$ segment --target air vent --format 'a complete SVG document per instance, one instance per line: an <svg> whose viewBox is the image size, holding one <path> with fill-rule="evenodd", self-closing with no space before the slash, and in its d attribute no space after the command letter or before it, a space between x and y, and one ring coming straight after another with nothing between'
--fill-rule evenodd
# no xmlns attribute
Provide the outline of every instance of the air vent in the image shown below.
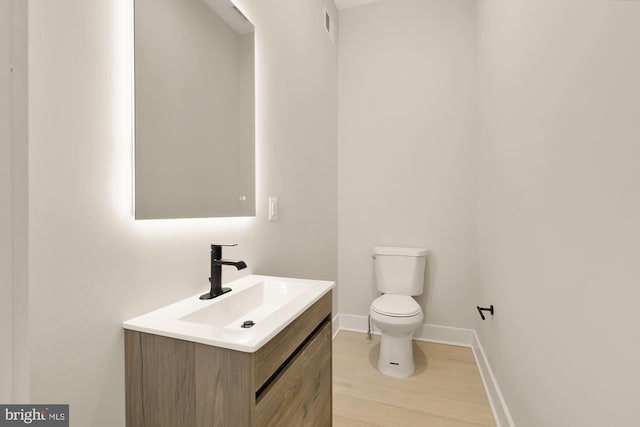
<svg viewBox="0 0 640 427"><path fill-rule="evenodd" d="M330 13L329 12L325 7L324 9L324 28L327 33L329 36L332 42L335 42L335 36L336 30L334 20Z"/></svg>

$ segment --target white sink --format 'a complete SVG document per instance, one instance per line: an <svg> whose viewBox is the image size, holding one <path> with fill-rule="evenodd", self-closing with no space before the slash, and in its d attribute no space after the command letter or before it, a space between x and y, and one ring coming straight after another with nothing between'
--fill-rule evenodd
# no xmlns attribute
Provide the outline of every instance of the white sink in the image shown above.
<svg viewBox="0 0 640 427"><path fill-rule="evenodd" d="M250 275L223 285L233 290L212 300L199 300L199 294L127 321L122 325L127 329L159 335L246 352L255 352L335 286L334 282L254 275ZM254 321L254 326L247 328L241 327L245 321Z"/></svg>

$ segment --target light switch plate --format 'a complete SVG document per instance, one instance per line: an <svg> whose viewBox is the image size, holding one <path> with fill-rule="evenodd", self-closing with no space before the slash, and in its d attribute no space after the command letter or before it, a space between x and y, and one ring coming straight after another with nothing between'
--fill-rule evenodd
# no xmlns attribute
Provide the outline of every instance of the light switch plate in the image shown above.
<svg viewBox="0 0 640 427"><path fill-rule="evenodd" d="M278 218L278 199L275 197L269 197L268 202L269 206L268 207L268 215L269 221L276 221Z"/></svg>

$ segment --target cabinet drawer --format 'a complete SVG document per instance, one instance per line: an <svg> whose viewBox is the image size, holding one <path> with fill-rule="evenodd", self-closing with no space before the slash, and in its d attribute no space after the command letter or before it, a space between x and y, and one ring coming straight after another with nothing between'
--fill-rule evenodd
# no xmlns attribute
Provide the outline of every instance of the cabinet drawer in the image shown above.
<svg viewBox="0 0 640 427"><path fill-rule="evenodd" d="M302 348L281 372L277 375L260 396L256 402L255 411L255 425L260 427L289 425L296 426L316 426L321 427L330 426L332 413L331 404L331 322L327 321Z"/></svg>
<svg viewBox="0 0 640 427"><path fill-rule="evenodd" d="M316 328L325 318L330 317L332 308L332 292L330 291L289 325L269 342L255 353L255 391L258 391L265 383L269 379Z"/></svg>

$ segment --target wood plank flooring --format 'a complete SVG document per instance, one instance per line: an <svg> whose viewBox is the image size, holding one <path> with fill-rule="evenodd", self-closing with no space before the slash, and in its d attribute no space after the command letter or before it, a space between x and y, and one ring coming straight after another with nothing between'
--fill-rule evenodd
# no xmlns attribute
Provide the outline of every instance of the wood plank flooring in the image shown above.
<svg viewBox="0 0 640 427"><path fill-rule="evenodd" d="M386 427L411 427L415 426L446 427L496 426L471 349L418 341L414 341L414 352L416 371L408 378L398 379L385 376L377 370L380 337L375 335L372 341L367 340L365 334L344 331L340 331L333 343L333 427L381 426Z"/></svg>

